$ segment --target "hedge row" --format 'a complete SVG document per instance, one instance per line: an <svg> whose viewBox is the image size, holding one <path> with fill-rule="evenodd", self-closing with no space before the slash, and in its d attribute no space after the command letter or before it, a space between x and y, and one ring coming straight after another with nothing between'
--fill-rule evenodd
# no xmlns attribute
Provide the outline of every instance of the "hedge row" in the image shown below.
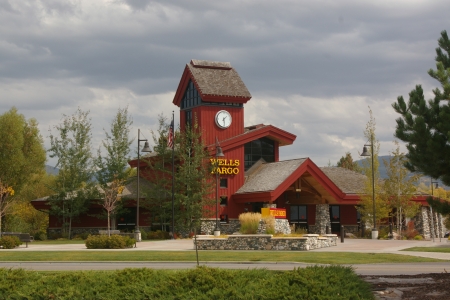
<svg viewBox="0 0 450 300"><path fill-rule="evenodd" d="M62 272L46 272L28 271L21 269L0 269L0 299L151 299L291 299L373 299L369 284L363 281L349 267L331 266L327 267L316 266L284 272L271 271L263 269L243 270L231 270L203 267L187 270L174 271L170 270L136 269L128 269L117 271L84 271Z"/></svg>

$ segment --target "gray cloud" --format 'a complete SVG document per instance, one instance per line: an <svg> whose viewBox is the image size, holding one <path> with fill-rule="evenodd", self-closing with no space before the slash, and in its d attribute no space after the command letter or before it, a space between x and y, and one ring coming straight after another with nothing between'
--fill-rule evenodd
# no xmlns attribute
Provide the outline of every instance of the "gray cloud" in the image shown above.
<svg viewBox="0 0 450 300"><path fill-rule="evenodd" d="M194 59L229 61L237 69L253 96L246 109L246 123L271 123L297 135L296 144L282 149L282 157L310 156L320 165L336 161L348 150L355 156L364 141L362 133L368 118L369 104L378 122L377 132L385 154L390 150L396 116L390 106L399 94L406 96L415 84L423 84L428 94L437 84L425 72L434 66L434 53L441 30L448 29L448 4L443 1L319 1L142 1L130 0L16 1L0 0L0 114L14 105L28 117L37 117L45 136L48 128L58 122L62 113L71 114L79 106L92 111L96 141L102 138L101 130L108 125L118 107L129 105L137 128L154 127L158 113L169 115L175 108L171 102L185 64ZM257 111L263 104L265 112Z"/></svg>

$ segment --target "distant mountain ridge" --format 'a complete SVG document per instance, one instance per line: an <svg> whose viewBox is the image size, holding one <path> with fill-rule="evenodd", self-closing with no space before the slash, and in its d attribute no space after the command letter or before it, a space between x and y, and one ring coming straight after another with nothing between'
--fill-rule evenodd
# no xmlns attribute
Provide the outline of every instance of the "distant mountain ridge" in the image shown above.
<svg viewBox="0 0 450 300"><path fill-rule="evenodd" d="M378 157L379 163L379 171L380 177L384 179L388 178L387 172L386 168L384 164L384 160L388 162L389 164L391 157L392 156L387 155L385 156L380 156ZM423 176L419 181L419 183L423 183L427 185L428 187L430 184L431 180L429 176ZM433 180L438 182L439 187L443 187L445 189L450 189L450 187L447 186L442 183L442 181L438 180ZM356 161L361 168L363 165L362 163L364 159L363 159Z"/></svg>
<svg viewBox="0 0 450 300"><path fill-rule="evenodd" d="M59 169L48 165L45 165L46 173L52 175L58 175L59 171Z"/></svg>

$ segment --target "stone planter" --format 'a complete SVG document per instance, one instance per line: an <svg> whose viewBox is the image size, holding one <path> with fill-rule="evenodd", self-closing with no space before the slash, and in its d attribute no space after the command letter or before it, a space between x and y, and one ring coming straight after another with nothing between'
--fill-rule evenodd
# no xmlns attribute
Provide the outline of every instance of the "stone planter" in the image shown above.
<svg viewBox="0 0 450 300"><path fill-rule="evenodd" d="M197 236L197 246L199 250L259 250L282 251L305 251L334 246L337 246L337 235L332 234L321 236L314 234L307 234L301 237L274 237L271 235L266 234L244 235L238 234L240 235L232 235L227 238L216 238L209 236L201 235Z"/></svg>

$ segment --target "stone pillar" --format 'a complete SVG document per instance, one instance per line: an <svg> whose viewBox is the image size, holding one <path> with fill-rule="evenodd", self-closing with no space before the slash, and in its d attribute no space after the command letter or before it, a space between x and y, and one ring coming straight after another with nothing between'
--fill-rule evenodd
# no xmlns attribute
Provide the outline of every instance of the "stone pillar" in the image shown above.
<svg viewBox="0 0 450 300"><path fill-rule="evenodd" d="M329 210L329 205L327 204L317 204L316 207L316 215L315 234L326 234L326 228L328 225L331 230L331 224Z"/></svg>
<svg viewBox="0 0 450 300"><path fill-rule="evenodd" d="M429 208L424 206L422 206L419 211L418 215L414 218L415 226L416 230L422 235L423 235L424 239L430 239L432 238L431 233L431 221L429 217Z"/></svg>

